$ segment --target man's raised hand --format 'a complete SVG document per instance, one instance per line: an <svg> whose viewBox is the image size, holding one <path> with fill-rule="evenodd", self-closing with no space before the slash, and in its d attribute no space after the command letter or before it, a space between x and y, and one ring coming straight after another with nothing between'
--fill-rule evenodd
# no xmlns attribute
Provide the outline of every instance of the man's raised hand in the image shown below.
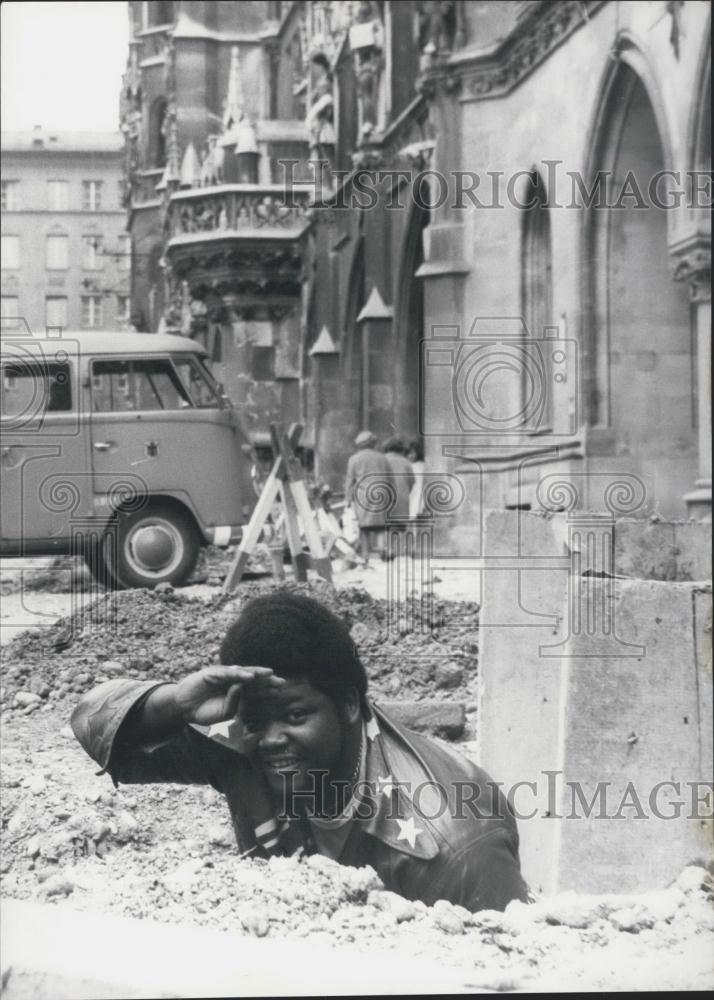
<svg viewBox="0 0 714 1000"><path fill-rule="evenodd" d="M284 683L284 679L275 675L271 668L256 666L212 666L190 674L177 683L173 692L174 701L185 722L201 725L211 725L232 719L236 715L240 693L244 686L248 685L254 690L268 690Z"/></svg>

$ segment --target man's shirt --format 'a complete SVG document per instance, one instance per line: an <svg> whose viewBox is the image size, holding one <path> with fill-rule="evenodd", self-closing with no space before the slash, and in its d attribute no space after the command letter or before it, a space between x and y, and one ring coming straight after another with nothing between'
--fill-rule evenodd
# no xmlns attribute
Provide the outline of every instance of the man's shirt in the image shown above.
<svg viewBox="0 0 714 1000"><path fill-rule="evenodd" d="M85 695L72 715L72 729L86 751L118 783L172 782L211 785L227 798L240 851L259 857L292 854L297 850L325 853L350 866L372 865L387 889L430 905L440 898L473 910L502 909L513 899L528 900L528 891L520 873L517 829L512 810L498 787L482 769L449 748L399 725L373 704L370 719L365 721L364 775L344 830L333 825L315 835L315 825L300 811L284 810L271 794L259 767L242 750L242 732L238 719L208 727L187 726L161 743L141 746L127 741L125 720L159 683L112 679Z"/></svg>

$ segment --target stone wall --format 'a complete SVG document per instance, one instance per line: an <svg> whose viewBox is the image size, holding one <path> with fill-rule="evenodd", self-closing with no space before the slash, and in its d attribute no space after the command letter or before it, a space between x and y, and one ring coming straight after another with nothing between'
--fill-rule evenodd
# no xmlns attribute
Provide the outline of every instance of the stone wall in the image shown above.
<svg viewBox="0 0 714 1000"><path fill-rule="evenodd" d="M527 512L491 512L485 519L483 587L480 648L479 753L481 764L510 791L519 816L522 864L527 878L536 890L627 891L667 885L685 863L712 856L711 788L712 754L711 575L709 556L710 525L624 521L615 523L615 579L596 575L584 552L579 573L573 572L565 514L547 518Z"/></svg>

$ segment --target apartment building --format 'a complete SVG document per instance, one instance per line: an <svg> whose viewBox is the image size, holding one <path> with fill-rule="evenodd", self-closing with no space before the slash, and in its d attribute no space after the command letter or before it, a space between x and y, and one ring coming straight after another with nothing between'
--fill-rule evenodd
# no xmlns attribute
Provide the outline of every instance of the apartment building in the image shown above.
<svg viewBox="0 0 714 1000"><path fill-rule="evenodd" d="M121 133L51 132L37 126L30 132L1 133L1 264L2 328L4 332L26 321L33 333L49 327L128 330L130 323L131 240L126 230L126 212L123 206L122 156L123 142Z"/></svg>

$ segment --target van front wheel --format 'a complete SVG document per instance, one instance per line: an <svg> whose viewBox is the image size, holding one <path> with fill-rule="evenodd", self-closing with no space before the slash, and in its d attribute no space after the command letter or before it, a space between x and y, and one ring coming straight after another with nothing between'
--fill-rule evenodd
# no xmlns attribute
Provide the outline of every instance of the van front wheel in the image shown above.
<svg viewBox="0 0 714 1000"><path fill-rule="evenodd" d="M109 577L113 586L119 588L152 588L161 583L181 584L188 578L195 567L200 548L197 532L188 515L172 506L157 504L133 513L119 513L115 528L105 535L102 547L102 558L96 561L105 579ZM97 575L90 562L90 569Z"/></svg>

